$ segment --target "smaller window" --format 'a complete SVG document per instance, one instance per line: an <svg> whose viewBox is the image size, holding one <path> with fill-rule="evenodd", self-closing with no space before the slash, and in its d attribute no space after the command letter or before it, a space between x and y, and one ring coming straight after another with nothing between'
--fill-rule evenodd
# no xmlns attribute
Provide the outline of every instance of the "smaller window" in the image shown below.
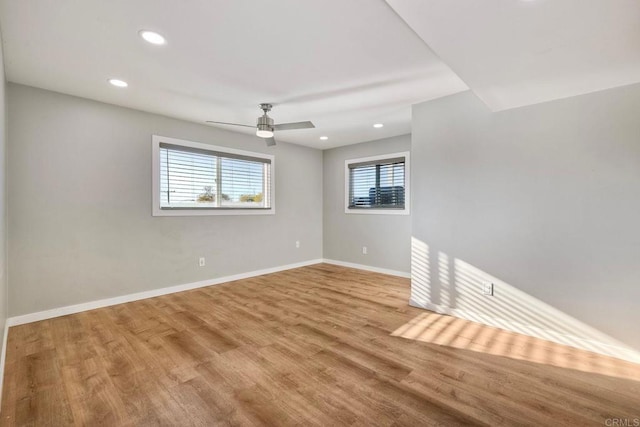
<svg viewBox="0 0 640 427"><path fill-rule="evenodd" d="M273 156L163 137L153 136L153 216L178 215L261 214L273 212L273 186L272 177L274 160Z"/></svg>
<svg viewBox="0 0 640 427"><path fill-rule="evenodd" d="M345 165L345 213L399 214L409 214L409 152L402 152L379 156L346 160Z"/></svg>

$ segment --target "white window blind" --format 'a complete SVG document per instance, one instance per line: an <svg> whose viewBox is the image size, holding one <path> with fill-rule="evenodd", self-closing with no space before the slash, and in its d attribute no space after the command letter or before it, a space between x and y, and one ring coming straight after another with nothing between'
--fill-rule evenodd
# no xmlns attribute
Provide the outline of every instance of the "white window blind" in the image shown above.
<svg viewBox="0 0 640 427"><path fill-rule="evenodd" d="M269 209L271 205L271 162L269 158L254 157L166 143L159 143L159 175L160 209Z"/></svg>
<svg viewBox="0 0 640 427"><path fill-rule="evenodd" d="M405 157L348 163L349 180L348 209L405 209Z"/></svg>

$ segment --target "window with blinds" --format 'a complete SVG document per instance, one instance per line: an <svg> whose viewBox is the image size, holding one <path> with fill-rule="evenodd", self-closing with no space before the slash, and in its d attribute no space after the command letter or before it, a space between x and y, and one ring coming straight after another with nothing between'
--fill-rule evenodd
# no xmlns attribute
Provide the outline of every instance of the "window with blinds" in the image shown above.
<svg viewBox="0 0 640 427"><path fill-rule="evenodd" d="M370 157L372 158L347 160L345 164L346 180L346 190L347 196L346 205L347 211L368 210L395 210L404 212L407 207L407 170L408 154L398 153L394 155Z"/></svg>
<svg viewBox="0 0 640 427"><path fill-rule="evenodd" d="M272 156L243 152L195 143L184 145L174 142L158 141L156 150L158 158L157 167L157 201L160 211L184 210L271 210L272 185L271 181L272 165Z"/></svg>

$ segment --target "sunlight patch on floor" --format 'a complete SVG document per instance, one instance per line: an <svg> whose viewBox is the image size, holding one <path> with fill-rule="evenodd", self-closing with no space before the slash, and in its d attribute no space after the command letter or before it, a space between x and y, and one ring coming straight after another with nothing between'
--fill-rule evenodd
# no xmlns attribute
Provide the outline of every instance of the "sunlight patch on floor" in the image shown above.
<svg viewBox="0 0 640 427"><path fill-rule="evenodd" d="M580 349L484 325L474 322L433 312L425 311L394 331L391 335L427 343L434 344L520 360L604 375L640 381L640 369L639 365Z"/></svg>

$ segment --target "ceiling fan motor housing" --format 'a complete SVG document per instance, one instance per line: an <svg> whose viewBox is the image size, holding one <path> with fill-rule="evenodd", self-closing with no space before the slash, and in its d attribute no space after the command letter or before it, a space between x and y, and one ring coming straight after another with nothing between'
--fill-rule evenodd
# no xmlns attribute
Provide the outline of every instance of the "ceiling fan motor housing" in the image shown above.
<svg viewBox="0 0 640 427"><path fill-rule="evenodd" d="M273 132L274 128L274 120L271 118L265 113L265 114L257 119L257 129L260 131L268 131Z"/></svg>

